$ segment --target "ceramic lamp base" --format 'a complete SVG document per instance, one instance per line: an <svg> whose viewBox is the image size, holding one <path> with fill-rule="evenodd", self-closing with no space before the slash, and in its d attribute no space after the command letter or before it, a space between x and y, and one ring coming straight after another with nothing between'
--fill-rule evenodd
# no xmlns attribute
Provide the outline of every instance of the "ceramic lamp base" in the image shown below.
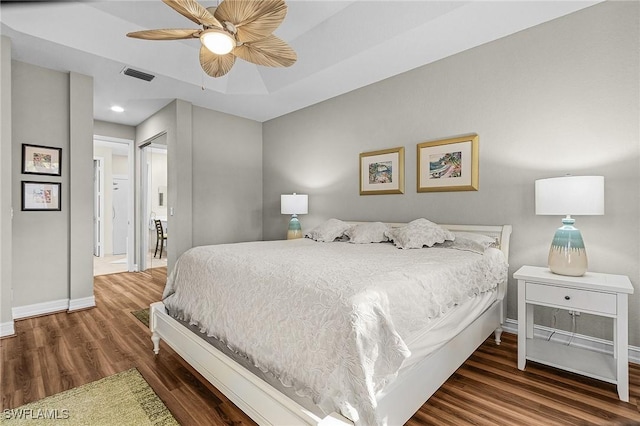
<svg viewBox="0 0 640 426"><path fill-rule="evenodd" d="M549 269L556 274L570 276L581 276L585 274L587 270L588 262L583 240L580 231L573 226L575 220L568 216L562 220L563 226L557 229L549 252L548 263Z"/></svg>
<svg viewBox="0 0 640 426"><path fill-rule="evenodd" d="M303 237L302 232L301 230L289 230L287 233L287 238L288 240L293 239L298 239Z"/></svg>
<svg viewBox="0 0 640 426"><path fill-rule="evenodd" d="M302 238L303 236L301 228L301 225L297 217L298 216L294 214L291 218L288 229L287 235L287 239L295 239Z"/></svg>

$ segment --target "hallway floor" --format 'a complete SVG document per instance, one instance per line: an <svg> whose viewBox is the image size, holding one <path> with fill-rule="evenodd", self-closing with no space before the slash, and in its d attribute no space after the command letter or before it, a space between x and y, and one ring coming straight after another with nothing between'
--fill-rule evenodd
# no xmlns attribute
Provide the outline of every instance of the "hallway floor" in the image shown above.
<svg viewBox="0 0 640 426"><path fill-rule="evenodd" d="M123 272L127 272L126 255L111 255L107 256L99 257L94 256L94 276L110 274Z"/></svg>
<svg viewBox="0 0 640 426"><path fill-rule="evenodd" d="M126 255L108 255L101 257L94 256L94 276L104 275L125 272L127 271ZM166 267L167 263L166 252L163 252L163 258L153 258L153 251L150 252L147 262L149 266L154 268L159 267Z"/></svg>

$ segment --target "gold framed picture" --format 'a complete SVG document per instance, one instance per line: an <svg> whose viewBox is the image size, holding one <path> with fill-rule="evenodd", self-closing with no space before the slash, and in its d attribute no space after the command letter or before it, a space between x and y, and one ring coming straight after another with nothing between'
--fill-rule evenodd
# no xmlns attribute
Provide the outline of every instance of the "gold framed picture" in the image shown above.
<svg viewBox="0 0 640 426"><path fill-rule="evenodd" d="M417 145L417 192L469 191L474 191L478 190L479 173L478 169L479 159L479 138L476 133L464 136L421 143Z"/></svg>
<svg viewBox="0 0 640 426"><path fill-rule="evenodd" d="M404 194L404 147L394 148L370 152L360 153L360 195L395 194Z"/></svg>

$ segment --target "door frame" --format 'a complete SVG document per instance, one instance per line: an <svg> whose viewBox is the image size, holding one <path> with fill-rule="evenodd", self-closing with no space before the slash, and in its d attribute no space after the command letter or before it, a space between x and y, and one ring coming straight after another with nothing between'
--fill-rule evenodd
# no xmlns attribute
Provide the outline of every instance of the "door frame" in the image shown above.
<svg viewBox="0 0 640 426"><path fill-rule="evenodd" d="M94 256L98 257L104 257L104 175L104 157L99 157L93 156L94 164L94 234ZM96 182L96 162L97 164L98 178L100 182ZM98 254L96 256L96 247ZM99 209L96 208L99 204Z"/></svg>
<svg viewBox="0 0 640 426"><path fill-rule="evenodd" d="M128 203L127 216L128 220L127 233L127 269L130 273L138 271L138 266L136 262L135 237L135 192L136 188L135 181L136 172L135 165L135 140L118 138L114 137L97 135L94 134L93 141L97 141L126 144L127 146L129 185Z"/></svg>

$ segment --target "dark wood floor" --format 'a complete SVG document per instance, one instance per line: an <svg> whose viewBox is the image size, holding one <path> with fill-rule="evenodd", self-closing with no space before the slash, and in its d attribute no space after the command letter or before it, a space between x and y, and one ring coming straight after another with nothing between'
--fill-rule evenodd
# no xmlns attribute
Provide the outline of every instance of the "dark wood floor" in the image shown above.
<svg viewBox="0 0 640 426"><path fill-rule="evenodd" d="M95 277L96 308L73 313L60 313L16 322L16 336L0 340L0 384L2 403L0 410L19 406L133 367L137 368L182 425L199 425L254 424L251 420L189 367L163 343L159 356L153 356L149 330L130 313L160 299L166 271L160 268L151 274L127 273ZM530 363L524 373L516 368L517 349L516 336L505 333L502 346L496 346L491 339L487 340L421 409L410 421L408 425L553 425L640 425L640 365L630 364L631 403L619 402L613 385Z"/></svg>

